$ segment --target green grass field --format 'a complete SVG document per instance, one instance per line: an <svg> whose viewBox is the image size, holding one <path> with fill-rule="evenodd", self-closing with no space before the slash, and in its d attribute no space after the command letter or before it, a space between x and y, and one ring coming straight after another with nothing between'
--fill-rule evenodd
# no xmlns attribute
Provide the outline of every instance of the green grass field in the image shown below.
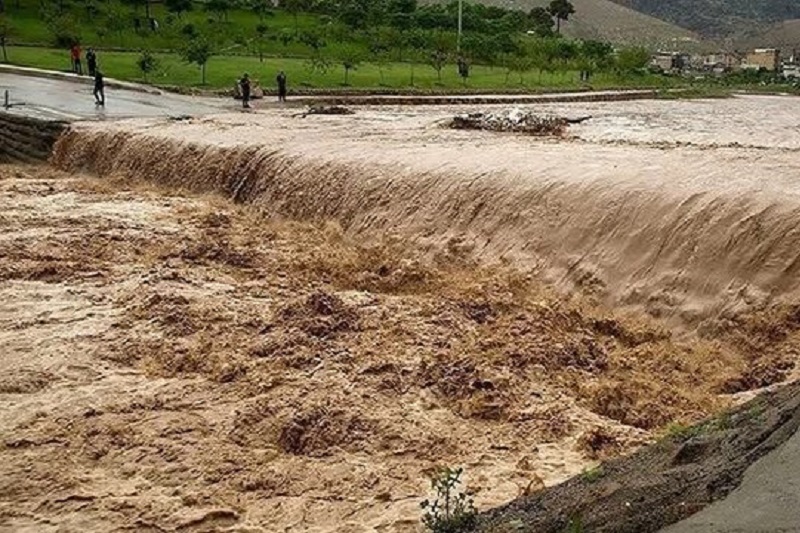
<svg viewBox="0 0 800 533"><path fill-rule="evenodd" d="M237 79L246 71L266 87L271 87L277 72L284 69L293 88L344 88L344 68L339 64L333 64L326 73L312 72L306 59L267 57L261 63L257 57L243 56L213 56L207 66L207 88L215 89L232 88ZM349 86L356 88L382 88L405 89L411 87L412 69L414 76L414 87L422 90L441 89L463 89L464 85L458 76L454 64L443 68L441 85L434 69L426 64L394 63L384 65L382 77L379 65L364 63L349 75ZM519 73L508 74L505 68L497 67L474 66L466 88L485 90L553 89L578 88L578 72L568 71L550 73L533 71L523 74L521 83ZM201 86L200 67L184 62L177 54L156 54L159 61L159 69L149 76L148 83L164 86ZM14 46L9 48L9 61L15 64L53 70L69 71L69 51L47 48ZM133 52L99 51L100 67L107 77L140 82L145 80L135 64L140 54ZM670 85L671 80L660 76L646 75L621 78L610 74L599 74L592 79L592 87L648 86L661 87Z"/></svg>

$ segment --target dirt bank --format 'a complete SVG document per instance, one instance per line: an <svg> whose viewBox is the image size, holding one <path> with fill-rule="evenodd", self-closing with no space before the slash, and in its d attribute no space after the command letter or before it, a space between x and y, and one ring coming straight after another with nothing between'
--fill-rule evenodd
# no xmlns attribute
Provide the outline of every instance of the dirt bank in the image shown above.
<svg viewBox="0 0 800 533"><path fill-rule="evenodd" d="M353 243L336 225L266 222L262 215L217 198L180 194L142 183L64 174L45 167L0 167L0 343L5 347L0 366L0 529L19 531L208 531L415 531L430 471L443 464L464 466L480 509L501 505L526 492L567 479L603 457L613 457L640 446L671 421L691 422L723 408L730 399L723 394L771 383L788 375L798 348L798 310L788 307L737 318L737 327L708 340L677 340L652 320L615 314L582 298L566 300L549 292L533 270L472 262L467 244L454 239L428 259L409 242L388 237L367 247Z"/></svg>
<svg viewBox="0 0 800 533"><path fill-rule="evenodd" d="M747 404L726 412L699 426L674 429L668 436L630 457L608 462L565 483L492 511L483 517L479 530L500 533L522 532L561 533L580 523L584 531L623 533L628 532L657 531L695 513L715 501L726 496L739 486L746 470L763 457L787 444L800 428L800 384L796 384L765 393ZM762 508L750 508L720 516L714 526L710 524L685 531L787 531L786 524L796 525L797 509L782 510L773 517L764 515ZM757 489L778 498L781 489L791 496L793 488L791 480L788 485L778 486L762 485ZM758 521L750 521L749 527L740 529L742 517L762 514ZM750 494L750 505L758 505L760 494ZM779 462L771 468L782 469ZM793 454L783 460L795 460Z"/></svg>
<svg viewBox="0 0 800 533"><path fill-rule="evenodd" d="M390 233L413 239L421 246L435 251L455 237L469 243L477 256L488 260L511 259L528 267L535 265L554 286L580 290L608 303L638 309L693 329L711 330L723 327L741 310L761 310L781 299L798 295L800 189L793 177L799 170L800 135L788 125L800 119L800 112L780 98L752 97L713 101L596 103L573 106L536 106L537 111L571 117L592 115L593 120L571 127L568 140L538 140L490 132L444 131L436 124L462 109L365 109L350 117L298 117L290 110L176 121L141 121L81 126L61 141L54 162L64 169L88 169L101 175L123 174L170 186L217 192L275 215L310 221L337 220L348 235L368 240Z"/></svg>

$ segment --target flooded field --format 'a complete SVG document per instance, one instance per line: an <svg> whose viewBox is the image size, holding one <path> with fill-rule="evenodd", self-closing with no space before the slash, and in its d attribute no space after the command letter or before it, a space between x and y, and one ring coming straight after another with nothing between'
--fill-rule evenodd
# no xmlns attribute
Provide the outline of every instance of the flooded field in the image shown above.
<svg viewBox="0 0 800 533"><path fill-rule="evenodd" d="M669 423L695 421L760 388L792 378L800 347L797 289L800 242L800 107L791 99L756 97L714 101L621 103L539 106L542 112L594 118L571 128L566 139L547 139L442 129L439 122L464 108L365 108L353 116L300 116L290 110L179 120L155 120L79 125L59 142L51 166L0 166L0 436L0 531L417 531L430 473L439 465L463 466L479 509L486 509L577 474L602 459L625 453L658 436Z"/></svg>

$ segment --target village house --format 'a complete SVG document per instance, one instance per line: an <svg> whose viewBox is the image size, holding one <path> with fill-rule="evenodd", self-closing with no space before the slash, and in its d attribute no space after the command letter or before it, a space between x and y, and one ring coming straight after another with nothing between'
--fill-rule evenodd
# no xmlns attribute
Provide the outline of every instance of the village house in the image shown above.
<svg viewBox="0 0 800 533"><path fill-rule="evenodd" d="M741 66L743 69L760 70L765 70L771 72L776 72L780 71L781 65L780 50L772 48L758 49L748 53L744 61Z"/></svg>

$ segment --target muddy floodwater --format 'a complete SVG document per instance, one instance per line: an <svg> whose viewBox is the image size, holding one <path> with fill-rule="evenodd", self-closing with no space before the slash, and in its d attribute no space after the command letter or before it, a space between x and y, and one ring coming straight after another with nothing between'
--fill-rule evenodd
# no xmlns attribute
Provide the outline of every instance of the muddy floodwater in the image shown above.
<svg viewBox="0 0 800 533"><path fill-rule="evenodd" d="M0 167L0 531L220 531L419 532L420 501L428 497L428 477L439 465L462 466L478 507L484 510L561 481L657 438L671 422L693 423L761 389L794 377L800 344L797 298L800 264L800 98L739 97L725 100L651 101L534 106L538 113L591 118L556 139L442 128L454 113L502 108L420 107L359 108L350 116L302 116L297 108L201 117L76 124L58 143L50 165Z"/></svg>

